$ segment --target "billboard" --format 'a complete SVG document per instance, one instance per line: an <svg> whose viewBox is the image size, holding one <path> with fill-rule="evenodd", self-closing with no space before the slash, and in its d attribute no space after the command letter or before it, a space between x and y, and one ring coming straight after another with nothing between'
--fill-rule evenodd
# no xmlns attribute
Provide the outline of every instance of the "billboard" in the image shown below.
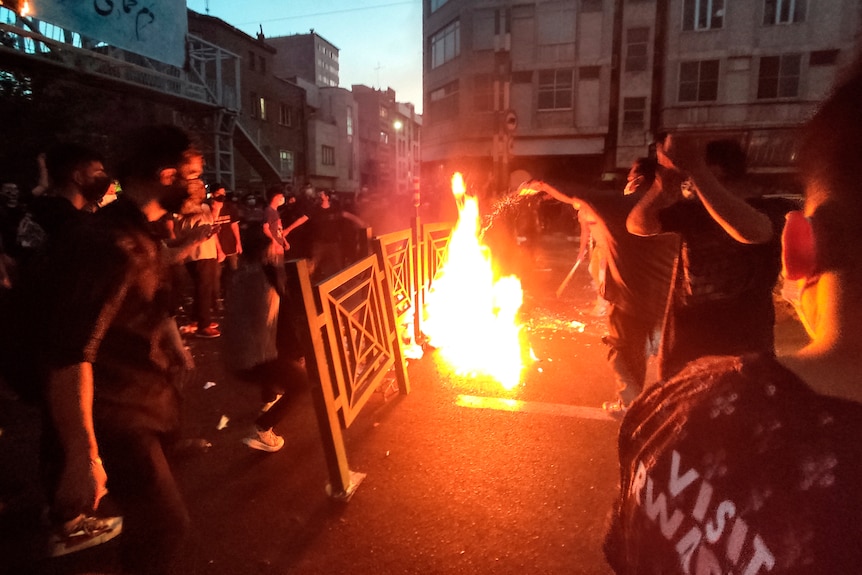
<svg viewBox="0 0 862 575"><path fill-rule="evenodd" d="M33 17L81 34L86 37L162 62L179 67L184 66L186 39L188 26L185 0L32 0L30 4Z"/></svg>

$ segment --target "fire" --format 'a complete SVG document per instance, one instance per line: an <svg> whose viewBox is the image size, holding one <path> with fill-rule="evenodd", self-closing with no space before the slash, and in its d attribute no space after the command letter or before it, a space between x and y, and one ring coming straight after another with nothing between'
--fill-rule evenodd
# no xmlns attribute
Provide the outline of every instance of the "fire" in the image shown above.
<svg viewBox="0 0 862 575"><path fill-rule="evenodd" d="M479 242L480 218L477 199L465 194L464 182L460 172L452 177L452 190L459 208L459 219L452 233L448 250L448 257L427 298L423 330L430 343L459 374L484 375L492 377L508 390L518 385L524 365L520 336L521 330L517 315L523 300L523 293L519 279L513 275L496 279L488 248Z"/></svg>

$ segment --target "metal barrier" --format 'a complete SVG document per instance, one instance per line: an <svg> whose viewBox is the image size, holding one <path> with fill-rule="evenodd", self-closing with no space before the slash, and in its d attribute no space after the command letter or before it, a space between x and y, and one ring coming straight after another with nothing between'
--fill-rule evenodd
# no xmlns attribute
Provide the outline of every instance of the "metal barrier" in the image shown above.
<svg viewBox="0 0 862 575"><path fill-rule="evenodd" d="M303 337L309 346L306 363L329 475L328 493L334 498L348 501L365 475L349 469L342 431L350 426L376 390L393 374L400 394L407 395L410 389L404 352L405 340L419 341L421 309L426 295L446 258L452 224L421 225L417 217L410 229L375 237L370 241L373 253L323 281L313 285L306 260L295 260L288 263L289 292L301 295ZM408 331L412 320L412 336Z"/></svg>

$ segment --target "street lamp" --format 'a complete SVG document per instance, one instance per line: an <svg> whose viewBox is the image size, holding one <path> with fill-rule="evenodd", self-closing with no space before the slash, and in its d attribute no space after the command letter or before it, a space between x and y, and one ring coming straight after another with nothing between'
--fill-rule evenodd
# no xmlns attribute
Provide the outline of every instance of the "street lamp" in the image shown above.
<svg viewBox="0 0 862 575"><path fill-rule="evenodd" d="M403 127L403 124L401 120L395 120L393 123L393 127L396 131L400 131Z"/></svg>

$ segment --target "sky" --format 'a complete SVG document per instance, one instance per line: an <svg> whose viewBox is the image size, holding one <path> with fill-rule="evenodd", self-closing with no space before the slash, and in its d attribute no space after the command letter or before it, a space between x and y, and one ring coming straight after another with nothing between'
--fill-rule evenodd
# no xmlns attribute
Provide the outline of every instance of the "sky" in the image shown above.
<svg viewBox="0 0 862 575"><path fill-rule="evenodd" d="M339 49L339 86L349 89L352 84L363 84L374 88L395 90L397 102L411 102L418 113L422 112L422 0L258 0L187 0L188 9L219 18L255 38L262 25L266 37L308 33L312 27L316 33Z"/></svg>

